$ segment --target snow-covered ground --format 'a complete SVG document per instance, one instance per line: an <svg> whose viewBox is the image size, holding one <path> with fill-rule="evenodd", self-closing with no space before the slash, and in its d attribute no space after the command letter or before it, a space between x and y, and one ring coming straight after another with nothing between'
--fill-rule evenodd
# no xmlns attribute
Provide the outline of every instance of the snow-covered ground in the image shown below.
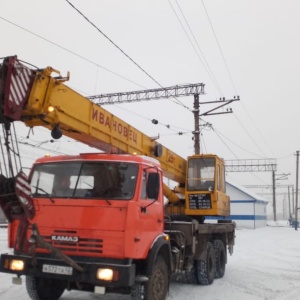
<svg viewBox="0 0 300 300"><path fill-rule="evenodd" d="M268 227L251 230L242 229L236 231L236 243L233 255L229 257L225 276L221 279L215 280L213 284L209 286L200 286L185 284L178 282L172 282L169 293L168 300L180 300L184 299L191 300L237 300L252 300L256 299L269 300L279 300L300 299L300 232L288 226L280 226L274 227L268 226ZM0 273L0 300L29 300L24 284L21 286L12 285L11 280L12 276ZM87 293L82 293L77 292L65 292L62 297L61 300L96 299L128 299L128 297L122 297L113 295L102 297ZM6 229L0 229L0 253L8 252L6 238Z"/></svg>

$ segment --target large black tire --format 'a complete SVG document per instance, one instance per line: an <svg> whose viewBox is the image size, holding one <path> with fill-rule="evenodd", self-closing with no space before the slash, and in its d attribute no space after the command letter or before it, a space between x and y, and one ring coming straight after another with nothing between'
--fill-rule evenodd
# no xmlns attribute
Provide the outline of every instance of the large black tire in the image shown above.
<svg viewBox="0 0 300 300"><path fill-rule="evenodd" d="M198 284L203 285L209 285L213 283L215 277L216 269L216 264L214 247L213 247L212 243L208 242L206 246L205 259L197 260L195 265L196 267L196 274L198 282Z"/></svg>
<svg viewBox="0 0 300 300"><path fill-rule="evenodd" d="M151 274L148 281L143 283L139 282L135 283L131 290L131 300L164 300L166 299L169 283L168 269L166 264L162 257L159 256L156 261Z"/></svg>
<svg viewBox="0 0 300 300"><path fill-rule="evenodd" d="M213 242L214 252L215 250L216 269L215 278L221 278L223 277L225 273L226 261L227 261L226 252L225 246L222 240L216 240Z"/></svg>
<svg viewBox="0 0 300 300"><path fill-rule="evenodd" d="M58 300L64 292L66 285L64 281L57 280L44 278L39 278L31 276L26 276L26 286L27 292L31 299L36 300Z"/></svg>

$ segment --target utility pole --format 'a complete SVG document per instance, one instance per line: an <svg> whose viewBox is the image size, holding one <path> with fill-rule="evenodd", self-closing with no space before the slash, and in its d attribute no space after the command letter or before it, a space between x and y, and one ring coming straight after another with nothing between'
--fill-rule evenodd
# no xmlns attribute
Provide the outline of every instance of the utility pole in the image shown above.
<svg viewBox="0 0 300 300"><path fill-rule="evenodd" d="M200 154L200 104L212 104L213 103L219 105L203 113L201 116L208 116L221 114L232 113L232 109L225 111L216 111L219 109L230 104L235 101L239 101L240 100L239 96L232 98L234 99L226 100L224 97L214 101L202 102L200 103L199 95L205 94L204 89L205 84L201 83L197 83L195 84L178 85L169 87L163 87L155 89L151 89L136 91L116 93L103 94L86 97L91 100L96 104L100 105L109 104L140 101L159 99L163 98L166 99L171 97L176 99L178 97L185 96L194 95L194 110L193 110L195 122L194 123L194 148L195 154ZM156 120L152 120L153 125L159 122Z"/></svg>
<svg viewBox="0 0 300 300"><path fill-rule="evenodd" d="M297 225L298 221L298 179L299 173L298 175L299 169L299 151L296 151L296 158L297 156L296 161L296 196L295 213L295 230L297 230L298 224Z"/></svg>
<svg viewBox="0 0 300 300"><path fill-rule="evenodd" d="M292 213L295 213L295 202L294 191L294 187L292 184Z"/></svg>
<svg viewBox="0 0 300 300"><path fill-rule="evenodd" d="M276 197L275 188L276 190L275 183L275 171L272 171L272 182L273 198L273 214L274 222L276 222Z"/></svg>
<svg viewBox="0 0 300 300"><path fill-rule="evenodd" d="M292 213L291 209L291 205L290 190L290 186L288 186L288 202L289 214L289 218L290 218Z"/></svg>
<svg viewBox="0 0 300 300"><path fill-rule="evenodd" d="M195 94L194 97L194 111L193 109L194 117L194 150L195 154L200 154L200 128L199 108L199 94Z"/></svg>

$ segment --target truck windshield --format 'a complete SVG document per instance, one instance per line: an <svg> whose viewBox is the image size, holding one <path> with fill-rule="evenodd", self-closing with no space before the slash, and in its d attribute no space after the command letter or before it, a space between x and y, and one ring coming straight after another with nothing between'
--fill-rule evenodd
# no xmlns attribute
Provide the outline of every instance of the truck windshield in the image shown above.
<svg viewBox="0 0 300 300"><path fill-rule="evenodd" d="M46 198L52 197L63 198L89 198L112 199L131 199L134 194L136 183L138 168L137 164L114 162L63 162L58 163L51 163L39 164L34 167L31 178L31 189L33 197Z"/></svg>
<svg viewBox="0 0 300 300"><path fill-rule="evenodd" d="M188 169L187 190L193 191L198 190L210 191L214 190L215 174L215 158L206 157L204 158L190 158L188 162Z"/></svg>

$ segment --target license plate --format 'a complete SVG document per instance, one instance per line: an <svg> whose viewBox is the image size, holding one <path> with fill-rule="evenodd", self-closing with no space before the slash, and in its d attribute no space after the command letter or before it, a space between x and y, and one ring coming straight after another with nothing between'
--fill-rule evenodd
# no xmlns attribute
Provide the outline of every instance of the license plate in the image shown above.
<svg viewBox="0 0 300 300"><path fill-rule="evenodd" d="M46 273L60 274L65 275L72 275L73 269L72 267L61 266L53 265L44 264L43 267L42 271Z"/></svg>

